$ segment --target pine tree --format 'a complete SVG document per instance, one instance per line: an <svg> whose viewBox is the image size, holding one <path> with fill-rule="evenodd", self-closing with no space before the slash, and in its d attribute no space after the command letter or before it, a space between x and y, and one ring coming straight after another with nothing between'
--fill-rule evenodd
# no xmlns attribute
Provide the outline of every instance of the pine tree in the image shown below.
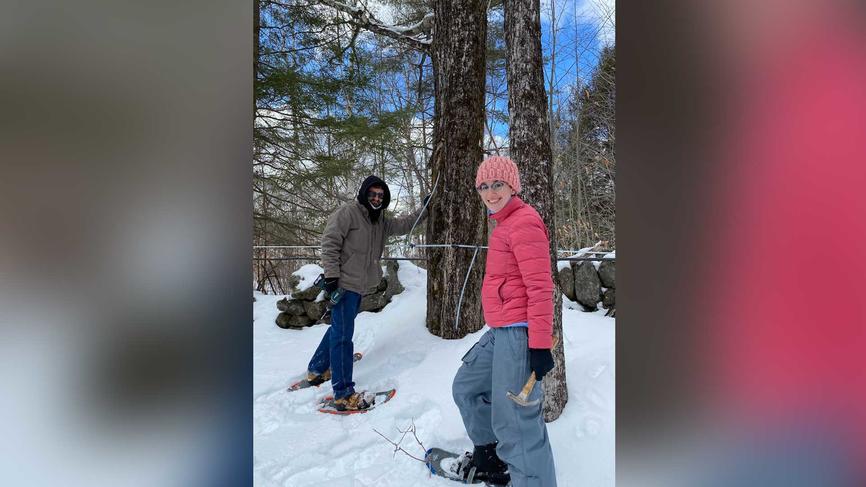
<svg viewBox="0 0 866 487"><path fill-rule="evenodd" d="M411 54L375 43L375 38L365 35L341 19L323 15L323 7L299 1L278 2L258 2L254 4L255 32L254 89L254 240L256 244L317 245L327 216L340 204L353 196L362 178L374 172L388 179L395 170L393 162L406 142L406 133L416 111L416 104L408 107L386 102L384 93L390 91L384 82L400 78ZM273 262L259 261L255 271L261 287L270 275L278 274ZM289 273L294 262L283 264L282 272ZM268 251L259 251L256 256L261 257ZM311 251L294 252L309 255Z"/></svg>
<svg viewBox="0 0 866 487"><path fill-rule="evenodd" d="M256 239L284 243L316 243L325 218L340 203L354 194L361 177L388 167L383 157L390 155L384 150L400 146L415 110L381 103L381 80L395 77L395 73L403 68L404 63L393 61L403 53L385 56L338 20L321 15L320 11L301 3L291 2L277 4L261 2L260 7L257 42L255 97L256 108L254 173Z"/></svg>

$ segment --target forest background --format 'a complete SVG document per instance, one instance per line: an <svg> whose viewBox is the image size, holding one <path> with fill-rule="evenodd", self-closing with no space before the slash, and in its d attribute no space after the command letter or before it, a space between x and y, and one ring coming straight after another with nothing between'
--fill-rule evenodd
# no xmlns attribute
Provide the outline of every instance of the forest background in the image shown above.
<svg viewBox="0 0 866 487"><path fill-rule="evenodd" d="M303 246L318 246L326 218L338 205L354 197L361 180L371 173L382 177L392 189L391 212L414 212L422 204L421 197L433 191L430 162L433 149L434 113L434 84L432 60L423 43L430 40L432 1L388 0L352 5L329 1L262 1L257 2L254 158L252 162L254 210L255 284L258 291L286 293L286 277L318 252ZM542 0L540 7L544 80L549 111L558 248L577 249L594 246L607 250L615 249L615 12L612 0ZM483 154L509 155L509 123L503 2L488 3L487 18ZM420 250L407 244L425 244L425 232L415 231L409 240L394 239L385 256L422 257ZM362 28L347 7L361 9L368 28ZM419 44L396 38L395 33L423 41ZM296 246L300 248L263 248L267 246Z"/></svg>

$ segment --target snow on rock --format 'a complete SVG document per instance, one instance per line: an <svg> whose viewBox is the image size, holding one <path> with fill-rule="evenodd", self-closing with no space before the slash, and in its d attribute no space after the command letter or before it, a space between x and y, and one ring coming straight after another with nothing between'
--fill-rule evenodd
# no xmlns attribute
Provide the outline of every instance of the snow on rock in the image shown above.
<svg viewBox="0 0 866 487"><path fill-rule="evenodd" d="M426 270L402 261L398 273L405 290L379 313L361 313L356 320L354 340L355 350L366 354L353 370L357 390L397 389L397 394L388 404L364 414L341 417L316 412L317 400L332 391L329 385L288 393L285 388L303 375L312 354L328 325L317 325L301 330L282 330L274 324L279 296L255 294L253 330L254 336L254 477L256 486L331 487L356 487L455 486L454 482L431 475L423 464L398 451L375 432L396 441L414 421L418 436L427 449L434 446L461 451L473 448L451 397L451 383L465 353L487 329L483 329L460 340L444 340L430 334L425 327L426 303ZM566 303L562 308L569 402L559 420L547 425L556 461L558 486L614 486L614 319L603 317L603 311L588 313L572 309ZM409 433L401 445L413 455L423 458L423 451ZM298 270L313 278L322 271L308 271Z"/></svg>
<svg viewBox="0 0 866 487"><path fill-rule="evenodd" d="M316 264L305 264L292 274L292 276L297 276L298 280L298 283L294 289L299 292L307 290L313 285L315 281L324 271L322 267Z"/></svg>

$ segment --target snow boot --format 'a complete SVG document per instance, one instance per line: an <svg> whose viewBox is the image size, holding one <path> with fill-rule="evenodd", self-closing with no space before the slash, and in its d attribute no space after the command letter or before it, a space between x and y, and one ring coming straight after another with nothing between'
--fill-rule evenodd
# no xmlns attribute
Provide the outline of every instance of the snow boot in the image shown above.
<svg viewBox="0 0 866 487"><path fill-rule="evenodd" d="M334 406L337 411L357 411L367 409L372 405L372 402L367 399L364 392L360 393L356 392L344 398L334 400Z"/></svg>
<svg viewBox="0 0 866 487"><path fill-rule="evenodd" d="M317 386L327 381L331 380L331 370L329 369L321 374L316 373L308 371L306 379L310 386Z"/></svg>
<svg viewBox="0 0 866 487"><path fill-rule="evenodd" d="M499 458L496 453L496 443L483 445L475 446L472 453L467 452L465 455L469 462L463 461L459 469L458 474L465 480L481 480L485 482L489 485L499 486L507 485L510 481L510 476L507 471L509 466Z"/></svg>

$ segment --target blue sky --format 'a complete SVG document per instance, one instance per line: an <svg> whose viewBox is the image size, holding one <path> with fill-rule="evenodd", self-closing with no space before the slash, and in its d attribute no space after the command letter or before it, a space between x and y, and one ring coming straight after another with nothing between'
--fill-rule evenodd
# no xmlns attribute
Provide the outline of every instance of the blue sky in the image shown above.
<svg viewBox="0 0 866 487"><path fill-rule="evenodd" d="M587 82L598 60L598 54L604 45L613 43L615 18L614 4L615 0L541 0L542 51L546 61L544 71L545 85L547 89L550 76L550 56L553 46L553 38L551 30L554 17L556 26L556 66L555 70L556 88L554 99L554 107L567 103L570 90L575 84L575 79L578 74L582 82ZM385 23L394 23L394 15L392 9L373 0L367 4L377 19ZM507 124L491 122L491 130L498 139L507 137ZM507 111L507 100L500 100L496 105L497 110ZM263 22L269 24L267 12L263 10ZM551 15L551 1L555 7L555 14ZM329 11L329 7L321 7Z"/></svg>
<svg viewBox="0 0 866 487"><path fill-rule="evenodd" d="M554 0L556 27L556 67L555 71L557 91L553 104L566 103L570 87L575 85L575 79L578 75L583 83L587 81L598 61L598 55L603 46L613 44L615 35L615 19L614 0L576 0L562 1ZM553 37L551 30L552 18L550 0L541 0L542 51L545 58L544 76L547 89L550 79L550 57ZM497 124L490 128L497 137L507 137L507 124ZM501 102L496 105L499 110L507 110L507 102Z"/></svg>

